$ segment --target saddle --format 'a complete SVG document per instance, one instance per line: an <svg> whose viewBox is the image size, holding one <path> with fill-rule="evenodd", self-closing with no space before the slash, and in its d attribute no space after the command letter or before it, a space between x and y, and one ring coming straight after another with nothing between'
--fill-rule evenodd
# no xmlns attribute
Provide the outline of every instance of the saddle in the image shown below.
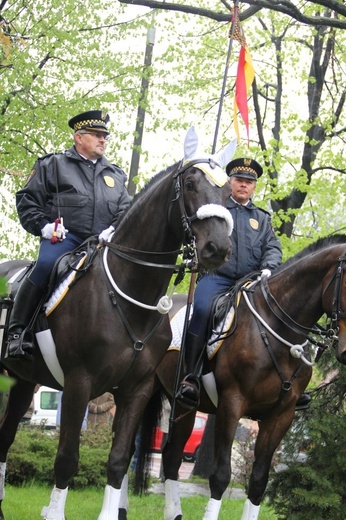
<svg viewBox="0 0 346 520"><path fill-rule="evenodd" d="M45 321L44 313L41 313L42 306L47 302L54 292L72 271L76 273L68 287L70 288L92 267L95 257L99 251L98 247L98 236L93 236L86 240L74 250L59 257L55 263L51 273L47 289L40 303L37 308L27 330L33 330L38 317L42 315L42 320ZM15 296L24 278L28 276L35 266L37 262L33 261L28 264L18 271L18 275L13 277L9 294L4 298L0 298L0 347L7 335L10 316ZM47 325L40 322L39 329Z"/></svg>
<svg viewBox="0 0 346 520"><path fill-rule="evenodd" d="M256 271L251 273L240 279L236 283L228 292L219 296L214 303L211 316L212 318L211 338L207 344L210 345L221 340L223 340L233 334L237 325L238 307L240 299L240 294L244 286L249 285L258 280L260 273ZM226 320L232 308L235 313L230 326L227 330L226 324Z"/></svg>

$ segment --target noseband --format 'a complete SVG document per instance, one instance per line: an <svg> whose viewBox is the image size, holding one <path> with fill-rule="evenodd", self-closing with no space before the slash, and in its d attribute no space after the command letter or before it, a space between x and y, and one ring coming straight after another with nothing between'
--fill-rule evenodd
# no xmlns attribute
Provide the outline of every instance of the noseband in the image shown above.
<svg viewBox="0 0 346 520"><path fill-rule="evenodd" d="M322 297L335 279L333 299L332 302L331 323L331 327L330 332L333 333L333 338L337 340L337 335L339 331L339 327L338 323L341 319L346 318L346 312L341 309L342 282L343 280L344 266L346 259L346 251L343 255L338 258L338 264L322 295Z"/></svg>
<svg viewBox="0 0 346 520"><path fill-rule="evenodd" d="M108 250L120 257L131 262L144 266L168 269L178 274L171 290L183 279L187 267L192 270L197 269L197 257L195 239L191 229L191 224L194 220L215 217L223 218L226 221L230 235L233 229L233 220L228 210L223 206L216 204L206 204L201 206L193 216L187 216L181 183L181 176L190 168L195 164L208 163L212 169L218 166L210 159L197 159L187 163L176 172L173 177L174 181L174 197L170 204L168 212L169 221L173 204L178 200L183 228L183 250L174 252L160 252L141 251L117 245L110 241L104 243L103 265L109 282L118 294L125 299L138 306L150 310L155 310L162 314L167 314L172 306L172 294L164 296L160 299L157 305L149 305L135 300L124 293L121 290L117 285L110 271L108 264ZM172 255L172 253L182 253L184 262L180 266L168 264L161 264L144 261L128 254L163 255Z"/></svg>
<svg viewBox="0 0 346 520"><path fill-rule="evenodd" d="M178 199L180 210L181 218L184 234L184 238L183 245L190 245L195 251L195 238L192 232L191 225L195 220L202 220L206 218L216 217L223 218L226 222L230 236L233 229L233 220L229 211L223 206L216 204L209 204L203 205L198 209L194 215L190 216L187 215L184 202L183 191L181 183L181 177L187 170L194 166L202 163L207 164L213 169L219 166L211 159L195 159L180 167L173 177L174 181L175 197L172 201L172 205Z"/></svg>
<svg viewBox="0 0 346 520"><path fill-rule="evenodd" d="M330 346L334 346L334 342L338 341L339 325L340 319L346 318L346 311L342 310L341 306L342 286L343 277L346 258L346 252L338 258L338 264L326 286L322 294L322 299L328 289L334 281L334 290L332 302L332 309L330 319L330 326L326 329L319 325L311 328L305 327L294 321L281 307L270 291L267 279L261 282L262 293L268 306L276 317L291 330L306 337L308 341L319 348L315 361L316 362L324 351ZM325 339L318 341L312 337L307 333L311 333ZM280 312L277 312L270 303L270 299Z"/></svg>

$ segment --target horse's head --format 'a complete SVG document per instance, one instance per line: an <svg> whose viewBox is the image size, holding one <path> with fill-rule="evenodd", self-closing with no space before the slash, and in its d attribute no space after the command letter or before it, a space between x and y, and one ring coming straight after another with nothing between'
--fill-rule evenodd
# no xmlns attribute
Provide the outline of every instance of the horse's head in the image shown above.
<svg viewBox="0 0 346 520"><path fill-rule="evenodd" d="M185 155L183 165L176 174L178 188L181 213L185 235L185 240L195 241L199 265L207 269L217 268L230 258L231 250L231 243L229 237L233 229L233 221L229 212L226 208L226 204L231 192L227 176L222 167L226 165L233 156L236 144L235 140L217 154L211 154L201 153L198 148L198 136L193 126L187 133L184 145Z"/></svg>
<svg viewBox="0 0 346 520"><path fill-rule="evenodd" d="M346 365L346 275L345 270L346 256L346 252L340 255L339 248L336 250L337 256L337 263L328 274L323 292L323 306L331 320L330 333L336 341L336 357L339 362Z"/></svg>

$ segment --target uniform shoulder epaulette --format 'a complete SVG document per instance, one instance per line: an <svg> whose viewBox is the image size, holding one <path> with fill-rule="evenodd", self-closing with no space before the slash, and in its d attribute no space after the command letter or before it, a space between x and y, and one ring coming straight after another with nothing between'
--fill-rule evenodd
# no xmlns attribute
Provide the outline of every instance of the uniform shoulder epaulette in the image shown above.
<svg viewBox="0 0 346 520"><path fill-rule="evenodd" d="M36 160L38 161L42 161L53 156L57 156L62 155L65 153L63 152L52 152L45 155L41 156Z"/></svg>
<svg viewBox="0 0 346 520"><path fill-rule="evenodd" d="M110 163L117 171L119 173L125 176L126 178L127 176L123 169L118 165L114 163Z"/></svg>
<svg viewBox="0 0 346 520"><path fill-rule="evenodd" d="M268 211L260 207L256 206L256 210L257 209L261 211L271 217L271 213Z"/></svg>

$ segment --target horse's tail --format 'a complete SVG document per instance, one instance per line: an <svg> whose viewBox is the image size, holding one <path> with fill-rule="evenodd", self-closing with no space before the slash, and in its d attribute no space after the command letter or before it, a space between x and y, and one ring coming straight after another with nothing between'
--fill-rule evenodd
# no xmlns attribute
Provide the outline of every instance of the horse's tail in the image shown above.
<svg viewBox="0 0 346 520"><path fill-rule="evenodd" d="M147 405L144 412L142 422L137 437L137 447L136 445L137 456L133 486L133 493L137 495L145 493L149 486L152 453L151 448L152 447L155 434L155 429L158 425L161 417L162 409L162 403L161 392L157 391L153 395Z"/></svg>

